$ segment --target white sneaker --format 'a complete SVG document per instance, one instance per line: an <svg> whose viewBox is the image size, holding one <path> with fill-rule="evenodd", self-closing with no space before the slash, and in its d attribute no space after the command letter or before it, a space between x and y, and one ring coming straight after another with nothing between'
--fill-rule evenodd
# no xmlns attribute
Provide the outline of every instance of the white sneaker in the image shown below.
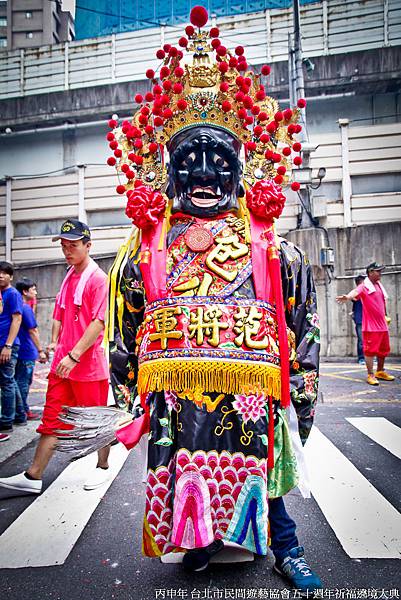
<svg viewBox="0 0 401 600"><path fill-rule="evenodd" d="M24 472L13 476L4 478L0 478L0 488L11 490L21 495L32 494L40 494L42 490L42 480L32 480L27 478Z"/></svg>
<svg viewBox="0 0 401 600"><path fill-rule="evenodd" d="M110 470L97 467L92 474L88 478L83 486L84 490L88 491L96 489L100 487L110 479Z"/></svg>

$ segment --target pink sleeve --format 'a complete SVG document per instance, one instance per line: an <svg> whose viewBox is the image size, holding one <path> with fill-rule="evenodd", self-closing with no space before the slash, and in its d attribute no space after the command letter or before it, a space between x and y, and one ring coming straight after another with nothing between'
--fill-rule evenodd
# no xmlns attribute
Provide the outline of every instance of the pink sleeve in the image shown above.
<svg viewBox="0 0 401 600"><path fill-rule="evenodd" d="M108 297L107 281L106 277L102 278L103 279L98 278L94 281L91 287L91 299L92 297L91 316L92 320L99 319L97 320L105 321L105 318L107 306L107 295Z"/></svg>
<svg viewBox="0 0 401 600"><path fill-rule="evenodd" d="M59 304L59 295L58 293L56 297L55 304L53 314L53 319L59 321L61 321L61 308Z"/></svg>
<svg viewBox="0 0 401 600"><path fill-rule="evenodd" d="M364 284L363 283L356 287L356 289L358 294L356 298L356 299L360 299L362 295L363 296L366 293Z"/></svg>

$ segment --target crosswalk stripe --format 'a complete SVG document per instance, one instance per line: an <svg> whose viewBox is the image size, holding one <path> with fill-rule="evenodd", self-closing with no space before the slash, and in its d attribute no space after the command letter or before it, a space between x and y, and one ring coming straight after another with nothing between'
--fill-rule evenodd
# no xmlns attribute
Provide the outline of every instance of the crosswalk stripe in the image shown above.
<svg viewBox="0 0 401 600"><path fill-rule="evenodd" d="M397 457L401 459L401 429L383 417L351 417L345 419L367 436Z"/></svg>
<svg viewBox="0 0 401 600"><path fill-rule="evenodd" d="M306 456L310 477L312 493L327 520L345 551L352 558L401 558L401 515L369 482L347 458L314 426L305 447Z"/></svg>
<svg viewBox="0 0 401 600"><path fill-rule="evenodd" d="M96 452L70 464L42 495L37 498L8 528L0 537L0 568L15 568L60 565L64 563L103 496L119 472L128 456L128 451L121 445L111 448L110 461L110 480L97 489L90 491L83 490L83 485L91 470L96 467Z"/></svg>

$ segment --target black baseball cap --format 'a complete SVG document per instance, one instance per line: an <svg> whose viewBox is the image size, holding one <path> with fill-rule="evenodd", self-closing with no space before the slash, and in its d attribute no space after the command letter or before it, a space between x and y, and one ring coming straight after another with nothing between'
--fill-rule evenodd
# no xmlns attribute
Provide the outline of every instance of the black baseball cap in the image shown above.
<svg viewBox="0 0 401 600"><path fill-rule="evenodd" d="M385 266L380 264L376 262L371 262L366 268L367 273L369 273L371 271L381 271L385 269Z"/></svg>
<svg viewBox="0 0 401 600"><path fill-rule="evenodd" d="M61 227L60 234L52 238L53 242L61 239L72 240L77 240L85 238L89 240L91 239L91 234L88 225L78 220L74 219L68 219L63 223Z"/></svg>

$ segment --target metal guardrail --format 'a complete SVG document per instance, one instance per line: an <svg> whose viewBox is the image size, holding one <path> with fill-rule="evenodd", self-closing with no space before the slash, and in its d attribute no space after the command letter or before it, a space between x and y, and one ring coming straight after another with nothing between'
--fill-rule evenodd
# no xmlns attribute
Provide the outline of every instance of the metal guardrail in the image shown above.
<svg viewBox="0 0 401 600"><path fill-rule="evenodd" d="M144 79L144 65L153 62L156 66L155 50L165 43L175 43L183 28L161 26L161 27L49 46L0 53L0 99L24 96ZM301 7L301 23L304 55L309 57L359 51L380 47L401 45L401 4L399 0L321 0L323 1ZM292 9L273 9L255 13L229 16L217 19L222 39L229 48L242 43L246 48L249 62L254 65L287 60L288 50L288 36L292 30Z"/></svg>

